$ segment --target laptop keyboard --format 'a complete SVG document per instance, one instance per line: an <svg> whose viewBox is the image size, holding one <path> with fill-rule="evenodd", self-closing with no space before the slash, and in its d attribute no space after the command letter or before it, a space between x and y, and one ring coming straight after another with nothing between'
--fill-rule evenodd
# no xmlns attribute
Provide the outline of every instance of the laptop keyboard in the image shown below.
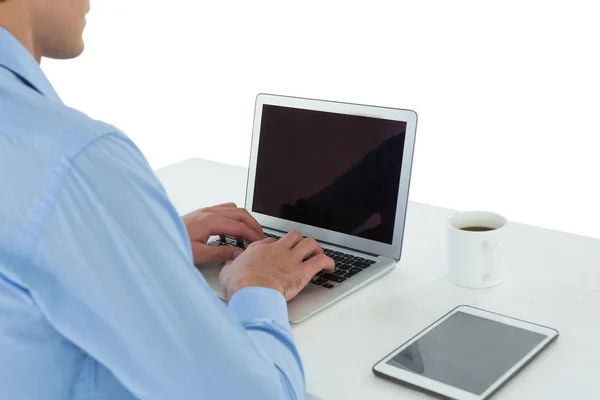
<svg viewBox="0 0 600 400"><path fill-rule="evenodd" d="M310 283L317 285L330 289L331 289L376 263L374 260L348 254L343 252L330 249L323 249L325 253L335 261L335 269L333 273L322 271L316 274Z"/></svg>
<svg viewBox="0 0 600 400"><path fill-rule="evenodd" d="M358 256L354 256L340 251L324 248L324 253L335 261L335 269L333 273L322 271L316 274L311 281L312 284L331 289L376 263L376 261L366 258ZM276 235L265 233L265 236L277 239L281 237Z"/></svg>
<svg viewBox="0 0 600 400"><path fill-rule="evenodd" d="M335 261L335 269L333 273L322 271L318 273L312 278L311 283L328 289L332 289L348 279L361 272L377 262L374 260L345 253L340 251L324 248L324 253ZM248 242L238 243L235 238L228 237L223 240L216 241L221 245L239 246L245 249L249 244ZM265 232L265 237L279 239L282 237Z"/></svg>

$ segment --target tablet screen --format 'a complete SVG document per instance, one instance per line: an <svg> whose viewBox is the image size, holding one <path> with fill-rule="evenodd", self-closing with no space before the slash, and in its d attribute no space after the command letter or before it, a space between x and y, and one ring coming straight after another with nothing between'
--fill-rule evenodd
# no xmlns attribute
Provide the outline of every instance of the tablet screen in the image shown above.
<svg viewBox="0 0 600 400"><path fill-rule="evenodd" d="M475 394L481 395L497 380L544 340L548 336L462 312L457 312L389 360L388 364Z"/></svg>

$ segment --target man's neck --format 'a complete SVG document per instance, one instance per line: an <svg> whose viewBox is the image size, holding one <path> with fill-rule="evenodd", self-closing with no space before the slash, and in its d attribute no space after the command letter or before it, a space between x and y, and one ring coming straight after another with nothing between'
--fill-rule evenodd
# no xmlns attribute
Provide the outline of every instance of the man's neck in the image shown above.
<svg viewBox="0 0 600 400"><path fill-rule="evenodd" d="M30 14L26 7L25 2L19 1L9 1L7 2L0 3L0 27L4 28L16 38L29 52L36 59L39 64L41 60L41 54L38 48L36 49L33 32Z"/></svg>

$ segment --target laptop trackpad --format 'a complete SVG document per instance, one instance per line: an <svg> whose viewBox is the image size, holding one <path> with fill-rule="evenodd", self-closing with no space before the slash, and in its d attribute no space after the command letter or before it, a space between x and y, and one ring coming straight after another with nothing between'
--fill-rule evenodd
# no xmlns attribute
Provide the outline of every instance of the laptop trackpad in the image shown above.
<svg viewBox="0 0 600 400"><path fill-rule="evenodd" d="M203 276L215 294L220 298L225 300L225 297L219 281L219 274L223 266L222 263L211 262L209 263L204 263L196 266Z"/></svg>

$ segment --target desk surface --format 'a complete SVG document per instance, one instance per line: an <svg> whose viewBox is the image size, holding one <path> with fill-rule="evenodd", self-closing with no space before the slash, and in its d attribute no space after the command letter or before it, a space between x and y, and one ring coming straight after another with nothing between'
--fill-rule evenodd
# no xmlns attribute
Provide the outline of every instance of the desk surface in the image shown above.
<svg viewBox="0 0 600 400"><path fill-rule="evenodd" d="M557 328L562 336L502 389L494 398L503 399L531 399L600 398L600 240L538 228L513 222L507 228L507 251L508 265L505 283L490 289L464 289L453 284L446 278L445 237L446 220L453 210L409 202L402 258L395 270L302 323L292 327L306 370L308 391L326 400L345 399L427 399L426 395L375 377L370 370L374 363L457 305L467 304ZM230 201L244 205L247 169L198 159L192 159L156 171L180 214L202 207Z"/></svg>

